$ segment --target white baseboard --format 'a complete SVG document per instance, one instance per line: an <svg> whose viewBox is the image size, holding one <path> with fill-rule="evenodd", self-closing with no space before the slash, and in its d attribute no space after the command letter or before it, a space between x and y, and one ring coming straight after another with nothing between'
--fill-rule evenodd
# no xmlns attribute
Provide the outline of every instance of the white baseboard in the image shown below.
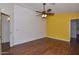
<svg viewBox="0 0 79 59"><path fill-rule="evenodd" d="M27 41L26 39L26 41L18 42L14 43L11 47L15 45L16 45L28 42L35 40L37 40L41 38L45 38L45 37L42 37L38 38L33 38ZM70 40L67 40L59 38L48 36L46 36L46 37L51 38L63 41L70 42Z"/></svg>
<svg viewBox="0 0 79 59"><path fill-rule="evenodd" d="M63 41L70 42L70 40L67 40L59 38L48 36L46 37L51 38Z"/></svg>
<svg viewBox="0 0 79 59"><path fill-rule="evenodd" d="M38 38L31 38L28 40L23 41L19 42L15 42L15 43L11 45L11 47L17 45L24 43L26 43L34 40L38 40L42 38L43 38L45 37L40 37Z"/></svg>

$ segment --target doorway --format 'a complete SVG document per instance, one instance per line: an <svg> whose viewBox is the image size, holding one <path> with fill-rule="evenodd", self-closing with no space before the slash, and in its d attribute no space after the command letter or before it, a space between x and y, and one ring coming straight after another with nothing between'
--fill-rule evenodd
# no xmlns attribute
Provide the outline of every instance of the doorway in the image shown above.
<svg viewBox="0 0 79 59"><path fill-rule="evenodd" d="M70 42L71 44L75 44L79 43L79 19L73 19L71 20L71 24L70 28L71 26L70 31L71 31L70 34L70 38L71 36Z"/></svg>
<svg viewBox="0 0 79 59"><path fill-rule="evenodd" d="M1 33L1 12L0 15L0 56L1 54L1 36L2 38Z"/></svg>
<svg viewBox="0 0 79 59"><path fill-rule="evenodd" d="M9 53L10 49L10 16L6 14L2 13L1 14L1 53L3 54L5 54Z"/></svg>

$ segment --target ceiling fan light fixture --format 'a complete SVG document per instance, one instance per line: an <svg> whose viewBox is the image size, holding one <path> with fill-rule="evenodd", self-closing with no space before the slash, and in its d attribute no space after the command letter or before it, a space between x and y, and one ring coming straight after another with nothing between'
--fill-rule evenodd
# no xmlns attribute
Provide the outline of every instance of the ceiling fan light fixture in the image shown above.
<svg viewBox="0 0 79 59"><path fill-rule="evenodd" d="M46 18L47 16L47 14L42 14L42 18Z"/></svg>
<svg viewBox="0 0 79 59"><path fill-rule="evenodd" d="M43 3L43 11L35 11L39 13L38 15L41 15L42 18L46 18L48 15L52 15L53 17L54 13L50 12L53 10L51 9L50 8L46 10L45 6L46 8L46 3Z"/></svg>

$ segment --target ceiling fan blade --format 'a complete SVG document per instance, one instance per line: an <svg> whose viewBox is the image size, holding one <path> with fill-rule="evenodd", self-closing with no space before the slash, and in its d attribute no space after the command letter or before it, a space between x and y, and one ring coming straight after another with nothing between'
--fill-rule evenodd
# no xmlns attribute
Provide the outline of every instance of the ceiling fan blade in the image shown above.
<svg viewBox="0 0 79 59"><path fill-rule="evenodd" d="M48 15L54 15L56 13L45 13Z"/></svg>
<svg viewBox="0 0 79 59"><path fill-rule="evenodd" d="M43 12L37 11L35 12L41 13Z"/></svg>
<svg viewBox="0 0 79 59"><path fill-rule="evenodd" d="M47 12L53 11L52 10L52 9L48 9Z"/></svg>

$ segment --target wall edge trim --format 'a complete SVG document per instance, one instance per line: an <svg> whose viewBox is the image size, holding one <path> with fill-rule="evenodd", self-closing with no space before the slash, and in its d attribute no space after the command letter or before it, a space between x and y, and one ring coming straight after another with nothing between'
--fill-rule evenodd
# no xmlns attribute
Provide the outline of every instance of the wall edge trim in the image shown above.
<svg viewBox="0 0 79 59"><path fill-rule="evenodd" d="M12 45L11 46L11 47L21 44L29 42L36 40L38 40L42 38L43 38L45 37L41 37L37 38L30 38L31 40L26 41L28 40L21 42L15 43Z"/></svg>
<svg viewBox="0 0 79 59"><path fill-rule="evenodd" d="M70 42L70 40L64 40L60 38L53 37L49 36L46 36L46 37L55 39L63 41Z"/></svg>

